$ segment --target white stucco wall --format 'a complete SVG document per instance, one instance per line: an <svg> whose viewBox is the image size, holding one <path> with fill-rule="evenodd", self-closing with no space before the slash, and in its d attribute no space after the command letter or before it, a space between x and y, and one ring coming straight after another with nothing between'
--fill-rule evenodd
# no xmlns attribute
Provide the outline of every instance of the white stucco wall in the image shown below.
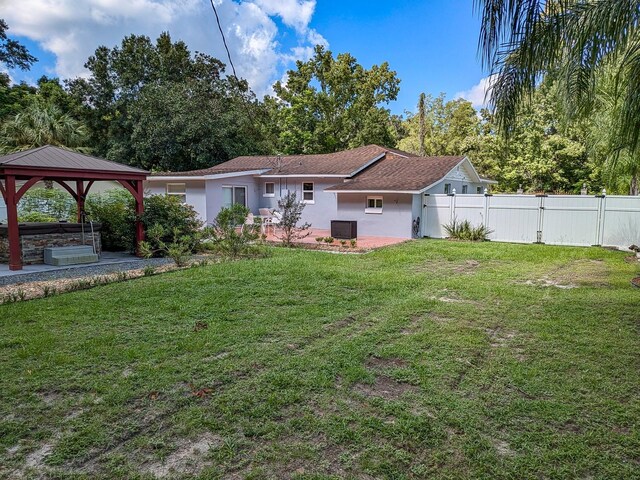
<svg viewBox="0 0 640 480"><path fill-rule="evenodd" d="M399 238L411 238L414 202L414 195L408 194L391 194L375 195L383 197L383 213L365 213L367 194L351 193L338 193L338 219L357 221L358 236L379 236Z"/></svg>
<svg viewBox="0 0 640 480"><path fill-rule="evenodd" d="M289 191L295 192L298 199L302 199L302 184L310 181L314 184L314 203L307 203L303 211L301 222L309 222L314 228L326 229L330 229L330 220L337 220L337 201L336 194L323 191L327 188L340 182L341 178L323 178L319 177L305 178L298 177L294 178L287 177L285 178L262 178L258 179L260 191L260 207L277 208L278 200ZM275 197L264 197L265 189L264 184L268 182L275 182Z"/></svg>
<svg viewBox="0 0 640 480"><path fill-rule="evenodd" d="M207 222L207 203L205 193L205 182L202 180L176 181L157 181L145 181L144 185L145 195L162 195L166 194L167 188L167 183L184 183L186 188L186 203L194 207L200 218L203 222Z"/></svg>

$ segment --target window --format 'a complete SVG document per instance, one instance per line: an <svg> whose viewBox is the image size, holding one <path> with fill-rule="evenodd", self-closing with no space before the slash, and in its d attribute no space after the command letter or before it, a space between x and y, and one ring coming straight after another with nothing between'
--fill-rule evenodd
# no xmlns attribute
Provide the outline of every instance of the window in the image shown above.
<svg viewBox="0 0 640 480"><path fill-rule="evenodd" d="M168 195L177 197L181 203L186 203L186 184L182 183L168 183L166 186L166 194Z"/></svg>
<svg viewBox="0 0 640 480"><path fill-rule="evenodd" d="M444 188L444 193L446 194L450 194L451 192L451 184L449 183L445 183Z"/></svg>
<svg viewBox="0 0 640 480"><path fill-rule="evenodd" d="M266 197L274 197L275 195L275 183L273 182L266 182L265 184L265 188L263 196Z"/></svg>
<svg viewBox="0 0 640 480"><path fill-rule="evenodd" d="M383 196L368 196L365 211L365 213L381 214L383 210Z"/></svg>
<svg viewBox="0 0 640 480"><path fill-rule="evenodd" d="M482 188L481 186L477 187L476 190L477 194L481 194L483 193Z"/></svg>
<svg viewBox="0 0 640 480"><path fill-rule="evenodd" d="M310 182L304 182L302 185L303 202L308 203L314 203L314 183Z"/></svg>
<svg viewBox="0 0 640 480"><path fill-rule="evenodd" d="M467 194L468 192L468 187L467 185L463 185L462 188L462 194Z"/></svg>
<svg viewBox="0 0 640 480"><path fill-rule="evenodd" d="M232 206L234 204L238 204L242 205L246 207L246 186L222 186L223 199L222 206L227 208Z"/></svg>

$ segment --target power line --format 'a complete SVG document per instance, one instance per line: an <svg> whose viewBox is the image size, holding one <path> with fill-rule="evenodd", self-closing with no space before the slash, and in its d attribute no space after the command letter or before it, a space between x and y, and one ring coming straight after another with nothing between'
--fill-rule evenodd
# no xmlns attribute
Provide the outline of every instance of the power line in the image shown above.
<svg viewBox="0 0 640 480"><path fill-rule="evenodd" d="M223 29L221 25L219 16L213 0L209 0L215 16L217 25L221 35L222 39L233 74L237 81L240 80L237 75ZM260 129L256 126L253 111L252 113L246 100L241 96L240 102L243 106L247 114L250 126L256 136L257 140L263 136ZM266 156L268 160L270 160L270 156L268 153Z"/></svg>
<svg viewBox="0 0 640 480"><path fill-rule="evenodd" d="M238 78L236 72L234 65L232 61L231 56L224 33L223 29L222 29L218 13L213 0L210 0L210 3L216 18L217 25L223 40L224 47L225 47L229 62L235 77Z"/></svg>

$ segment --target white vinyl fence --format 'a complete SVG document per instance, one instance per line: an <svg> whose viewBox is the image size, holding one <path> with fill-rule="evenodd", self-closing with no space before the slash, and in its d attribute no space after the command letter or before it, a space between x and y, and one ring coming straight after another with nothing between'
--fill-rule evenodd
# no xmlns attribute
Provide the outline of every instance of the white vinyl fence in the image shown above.
<svg viewBox="0 0 640 480"><path fill-rule="evenodd" d="M640 196L594 196L560 195L539 196L531 195L424 195L422 232L425 237L443 238L447 236L443 225L451 222L454 218L459 221L468 220L475 226L483 224L493 231L489 238L495 241L526 243L540 242L550 244L585 246L598 245L625 248L633 244L640 245Z"/></svg>

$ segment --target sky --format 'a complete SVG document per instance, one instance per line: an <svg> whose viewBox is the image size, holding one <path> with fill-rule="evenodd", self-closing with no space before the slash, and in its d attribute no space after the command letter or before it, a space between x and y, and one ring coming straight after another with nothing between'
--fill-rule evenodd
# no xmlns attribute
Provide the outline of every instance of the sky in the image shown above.
<svg viewBox="0 0 640 480"><path fill-rule="evenodd" d="M238 75L247 79L255 92L260 96L271 93L273 83L285 76L287 70L293 68L296 60L308 60L315 44L323 44L335 54L349 52L366 68L386 62L401 80L399 97L387 107L397 114L415 110L419 94L423 92L435 95L445 91L448 98L465 97L477 107L484 105L484 90L489 80L477 57L479 21L471 0L214 0ZM12 70L8 72L14 82L34 83L41 75L56 76L62 79L88 75L83 64L99 45L116 46L128 34L148 35L154 40L162 31L168 31L174 40L183 39L192 50L208 53L228 63L209 0L0 0L0 15L9 25L9 36L22 42L39 61L27 72Z"/></svg>

